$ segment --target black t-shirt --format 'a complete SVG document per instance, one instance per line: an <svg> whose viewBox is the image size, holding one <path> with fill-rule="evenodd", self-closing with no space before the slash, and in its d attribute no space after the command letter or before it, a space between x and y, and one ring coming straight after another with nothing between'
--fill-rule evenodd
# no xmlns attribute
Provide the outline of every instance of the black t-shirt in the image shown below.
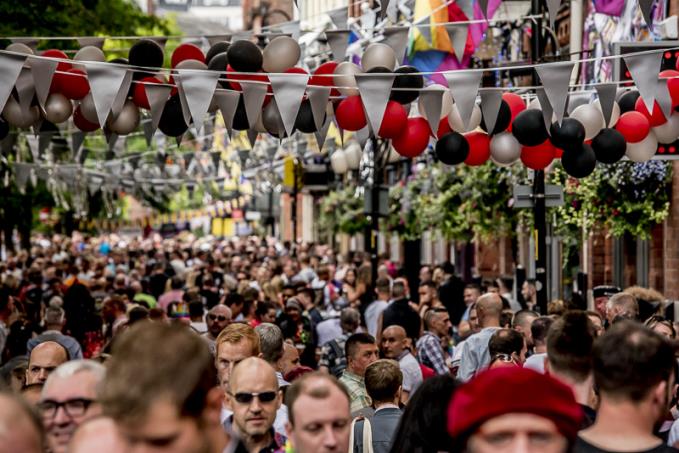
<svg viewBox="0 0 679 453"><path fill-rule="evenodd" d="M592 445L584 440L578 436L573 449L571 453L617 453L610 450L605 450ZM675 453L679 452L679 450L661 443L657 447L647 450L640 451L636 452L625 452L628 453Z"/></svg>
<svg viewBox="0 0 679 453"><path fill-rule="evenodd" d="M411 307L406 299L399 299L389 304L383 312L382 330L383 330L392 325L398 325L404 328L408 337L414 340L420 337L420 330L421 326L419 314Z"/></svg>

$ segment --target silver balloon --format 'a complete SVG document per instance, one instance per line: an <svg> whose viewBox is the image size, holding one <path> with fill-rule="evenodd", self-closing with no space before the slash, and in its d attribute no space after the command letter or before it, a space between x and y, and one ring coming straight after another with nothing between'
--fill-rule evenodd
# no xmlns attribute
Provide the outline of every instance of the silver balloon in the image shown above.
<svg viewBox="0 0 679 453"><path fill-rule="evenodd" d="M588 140L594 138L601 130L604 126L605 121L601 110L592 104L585 104L577 107L570 115L570 117L576 119L582 123L585 128L585 139Z"/></svg>
<svg viewBox="0 0 679 453"><path fill-rule="evenodd" d="M339 87L338 89L344 96L351 96L358 95L359 93L354 75L363 73L362 69L353 63L349 62L342 62L335 68L333 79L335 86Z"/></svg>
<svg viewBox="0 0 679 453"><path fill-rule="evenodd" d="M490 148L491 158L497 165L504 166L509 165L515 162L520 158L521 152L521 146L517 139L510 132L503 132L493 136L490 142Z"/></svg>
<svg viewBox="0 0 679 453"><path fill-rule="evenodd" d="M70 100L60 93L54 93L49 95L45 103L44 110L44 118L55 124L61 123L67 121L73 113L73 106Z"/></svg>
<svg viewBox="0 0 679 453"><path fill-rule="evenodd" d="M7 122L11 125L20 128L28 128L38 121L40 117L40 113L38 107L34 106L25 111L22 111L21 107L14 97L10 96L2 112L2 115Z"/></svg>
<svg viewBox="0 0 679 453"><path fill-rule="evenodd" d="M176 65L175 69L182 69L201 70L209 69L206 64L198 60L191 59L187 59L182 61Z"/></svg>
<svg viewBox="0 0 679 453"><path fill-rule="evenodd" d="M105 62L106 60L105 55L103 51L97 47L93 46L85 46L78 51L73 58L73 60L82 61L90 61Z"/></svg>
<svg viewBox="0 0 679 453"><path fill-rule="evenodd" d="M95 105L92 94L88 93L82 100L80 104L80 110L82 114L85 119L92 123L99 124L99 121Z"/></svg>
<svg viewBox="0 0 679 453"><path fill-rule="evenodd" d="M611 128L615 126L621 114L621 111L618 102L614 102L611 114L610 122L608 126L604 126ZM601 105L599 99L596 99L593 104L599 111L602 111ZM605 117L604 120L605 122Z"/></svg>
<svg viewBox="0 0 679 453"><path fill-rule="evenodd" d="M296 65L300 58L301 54L301 50L297 41L290 37L286 36L279 36L272 40L263 50L263 62L262 67L264 71L271 73L281 73L290 68Z"/></svg>
<svg viewBox="0 0 679 453"><path fill-rule="evenodd" d="M138 107L130 100L127 100L124 104L120 114L110 122L109 126L111 131L119 135L126 135L132 132L139 126L140 120L140 115Z"/></svg>
<svg viewBox="0 0 679 453"><path fill-rule="evenodd" d="M453 104L449 115L448 116L448 121L451 128L455 131L460 133L469 132L475 129L480 125L482 117L481 110L478 105L474 105L474 107L469 122L468 126L465 130L464 124L456 104Z"/></svg>
<svg viewBox="0 0 679 453"><path fill-rule="evenodd" d="M582 105L589 104L591 99L591 94L586 92L582 93L576 93L571 93L568 97L567 112L570 116L574 110L578 107Z"/></svg>
<svg viewBox="0 0 679 453"><path fill-rule="evenodd" d="M13 43L8 46L7 46L5 50L10 52L14 52L24 54L32 55L35 53L34 52L30 47L23 43Z"/></svg>
<svg viewBox="0 0 679 453"><path fill-rule="evenodd" d="M626 156L631 160L635 162L645 162L651 159L655 154L657 150L658 142L654 132L650 131L647 137L642 141L635 143L627 143Z"/></svg>
<svg viewBox="0 0 679 453"><path fill-rule="evenodd" d="M390 71L393 71L397 64L394 50L388 45L381 43L373 43L368 46L364 52L361 59L361 63L363 70L367 72L371 69L378 67L385 68Z"/></svg>
<svg viewBox="0 0 679 453"><path fill-rule="evenodd" d="M345 174L348 170L348 165L347 158L343 150L337 149L330 157L330 161L333 172L339 175Z"/></svg>
<svg viewBox="0 0 679 453"><path fill-rule="evenodd" d="M266 130L268 132L276 136L281 137L285 135L285 127L282 119L276 104L275 100L272 100L264 109L261 115L262 120L262 124Z"/></svg>
<svg viewBox="0 0 679 453"><path fill-rule="evenodd" d="M654 132L659 143L664 144L669 144L675 142L679 137L679 113L673 113L670 117L667 122L659 126L653 127L652 130Z"/></svg>
<svg viewBox="0 0 679 453"><path fill-rule="evenodd" d="M434 90L443 91L441 106L441 111L440 118L442 119L450 114L453 106L453 100L452 95L449 89L443 85L437 84L427 86L423 90ZM423 98L421 95L418 100L418 109L420 114L424 116L425 109L424 108Z"/></svg>

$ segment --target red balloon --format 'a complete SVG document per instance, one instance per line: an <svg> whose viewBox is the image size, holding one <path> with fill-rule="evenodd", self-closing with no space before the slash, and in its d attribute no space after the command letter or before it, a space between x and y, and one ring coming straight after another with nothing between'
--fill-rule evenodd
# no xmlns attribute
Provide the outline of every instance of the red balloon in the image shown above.
<svg viewBox="0 0 679 453"><path fill-rule="evenodd" d="M658 103L654 100L653 112L649 113L645 104L641 96L637 100L635 106L635 110L643 114L647 118L649 119L651 127L655 127L663 124L667 122L667 120Z"/></svg>
<svg viewBox="0 0 679 453"><path fill-rule="evenodd" d="M312 75L309 80L308 85L323 86L333 86L333 75L338 63L333 61L331 61L322 64L316 69ZM337 89L333 88L331 92L330 96L339 96L340 94Z"/></svg>
<svg viewBox="0 0 679 453"><path fill-rule="evenodd" d="M205 56L200 48L193 44L185 43L177 47L172 54L171 59L171 67L174 68L182 61L191 59L201 61L202 63L206 63Z"/></svg>
<svg viewBox="0 0 679 453"><path fill-rule="evenodd" d="M290 73L305 74L309 74L308 71L303 68L299 67L292 67L285 70L284 73Z"/></svg>
<svg viewBox="0 0 679 453"><path fill-rule="evenodd" d="M395 150L401 155L408 158L413 158L418 156L424 152L428 145L431 132L428 121L422 117L415 117L407 119L407 125L403 130L401 134L392 140L392 144Z"/></svg>
<svg viewBox="0 0 679 453"><path fill-rule="evenodd" d="M647 136L650 130L650 123L647 117L637 111L629 111L621 115L615 127L623 136L628 143L635 143L641 141Z"/></svg>
<svg viewBox="0 0 679 453"><path fill-rule="evenodd" d="M390 139L394 138L401 134L403 130L407 125L408 117L405 108L397 102L393 101L389 101L386 107L382 123L380 127L378 135L383 138Z"/></svg>
<svg viewBox="0 0 679 453"><path fill-rule="evenodd" d="M70 58L63 51L56 49L49 49L41 53L41 56L50 58L63 59L67 60ZM65 72L72 69L72 64L65 62L58 62L56 70L59 71Z"/></svg>
<svg viewBox="0 0 679 453"><path fill-rule="evenodd" d="M356 95L357 96L351 96L341 101L336 109L335 114L338 126L343 129L349 131L357 131L362 129L367 125L367 121L360 96Z"/></svg>
<svg viewBox="0 0 679 453"><path fill-rule="evenodd" d="M523 146L521 153L521 160L526 167L535 170L543 170L552 162L556 155L556 151L549 139L541 144L534 146Z"/></svg>
<svg viewBox="0 0 679 453"><path fill-rule="evenodd" d="M86 73L79 69L71 69L65 74L59 73L55 73L53 77L58 79L55 83L61 93L68 98L76 100L84 98L90 91L90 87L88 81Z"/></svg>
<svg viewBox="0 0 679 453"><path fill-rule="evenodd" d="M98 124L91 122L84 117L81 111L81 107L77 107L73 114L73 119L75 126L79 129L84 132L91 132L96 130L100 127Z"/></svg>
<svg viewBox="0 0 679 453"><path fill-rule="evenodd" d="M260 75L238 74L236 70L229 65L227 65L226 79L227 78L231 86L234 90L241 91L243 87L236 81L254 81L269 82L268 76L264 75ZM270 83L267 87L267 91L271 94L272 90Z"/></svg>
<svg viewBox="0 0 679 453"><path fill-rule="evenodd" d="M132 100L137 107L145 109L150 109L150 105L147 96L146 91L145 84L160 84L164 82L155 77L149 77L151 76L143 78L135 84Z"/></svg>
<svg viewBox="0 0 679 453"><path fill-rule="evenodd" d="M502 99L509 105L511 113L511 120L509 126L507 130L510 131L512 130L512 124L514 120L518 114L526 109L526 104L522 98L518 95L510 92L506 92L502 94Z"/></svg>
<svg viewBox="0 0 679 453"><path fill-rule="evenodd" d="M484 132L469 132L464 135L469 144L469 153L464 163L470 166L479 166L484 164L490 157L490 138L488 134Z"/></svg>
<svg viewBox="0 0 679 453"><path fill-rule="evenodd" d="M446 117L445 117L441 119L438 127L436 137L437 135L437 139L440 139L445 135L454 131L452 129L450 126L447 115Z"/></svg>
<svg viewBox="0 0 679 453"><path fill-rule="evenodd" d="M679 71L671 70L665 70L660 73L658 77L667 79L667 84L672 100L672 106L675 107L679 105Z"/></svg>
<svg viewBox="0 0 679 453"><path fill-rule="evenodd" d="M563 155L563 149L555 147L554 150L554 157L557 159L561 159ZM591 140L590 143L587 144L591 144Z"/></svg>

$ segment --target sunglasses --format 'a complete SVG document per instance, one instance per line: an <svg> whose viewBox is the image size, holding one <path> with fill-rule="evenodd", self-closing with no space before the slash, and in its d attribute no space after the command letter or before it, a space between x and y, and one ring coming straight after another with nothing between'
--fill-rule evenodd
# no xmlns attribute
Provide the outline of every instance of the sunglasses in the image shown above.
<svg viewBox="0 0 679 453"><path fill-rule="evenodd" d="M274 391L267 391L269 392L253 393L240 392L231 395L235 400L237 402L241 404L250 404L256 396L261 403L268 403L274 401L278 393Z"/></svg>
<svg viewBox="0 0 679 453"><path fill-rule="evenodd" d="M208 317L211 321L219 320L217 321L222 322L223 322L227 320L227 317L220 315L209 314Z"/></svg>

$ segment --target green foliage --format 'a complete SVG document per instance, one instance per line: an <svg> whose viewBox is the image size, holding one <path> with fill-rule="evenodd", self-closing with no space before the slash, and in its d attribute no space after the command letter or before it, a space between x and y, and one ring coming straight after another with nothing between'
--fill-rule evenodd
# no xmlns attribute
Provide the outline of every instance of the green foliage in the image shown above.
<svg viewBox="0 0 679 453"><path fill-rule="evenodd" d="M340 232L352 235L363 231L368 227L369 222L364 212L364 197L357 187L347 186L331 192L320 201L318 222L320 231L334 234Z"/></svg>

